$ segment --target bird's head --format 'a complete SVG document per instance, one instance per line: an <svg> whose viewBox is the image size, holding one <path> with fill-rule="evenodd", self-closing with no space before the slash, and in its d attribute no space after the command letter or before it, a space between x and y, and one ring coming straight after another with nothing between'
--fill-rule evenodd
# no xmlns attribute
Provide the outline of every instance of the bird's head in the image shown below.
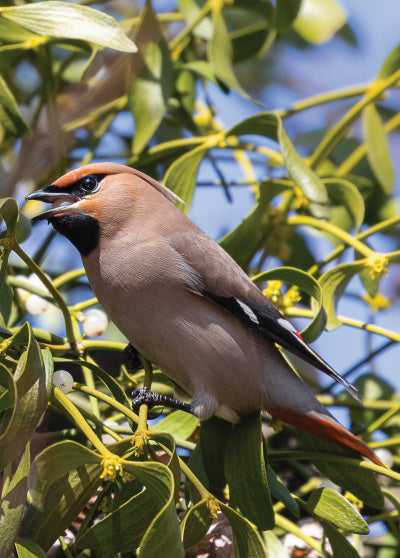
<svg viewBox="0 0 400 558"><path fill-rule="evenodd" d="M78 249L83 256L87 256L99 243L100 233L102 229L118 226L123 218L131 215L135 205L143 205L144 198L151 197L155 189L170 201L181 201L173 192L150 177L130 167L124 165L112 163L94 163L71 171L60 177L52 184L27 196L27 200L38 200L52 204L52 208L34 217L32 221L48 220L56 230L68 238Z"/></svg>

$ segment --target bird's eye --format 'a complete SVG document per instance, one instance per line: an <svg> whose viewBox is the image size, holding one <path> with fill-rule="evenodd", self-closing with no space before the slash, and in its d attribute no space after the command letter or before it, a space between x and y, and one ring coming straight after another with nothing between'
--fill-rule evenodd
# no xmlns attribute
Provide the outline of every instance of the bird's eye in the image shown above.
<svg viewBox="0 0 400 558"><path fill-rule="evenodd" d="M98 185L98 181L95 176L89 175L82 179L81 184L82 189L86 192L93 192L97 189Z"/></svg>

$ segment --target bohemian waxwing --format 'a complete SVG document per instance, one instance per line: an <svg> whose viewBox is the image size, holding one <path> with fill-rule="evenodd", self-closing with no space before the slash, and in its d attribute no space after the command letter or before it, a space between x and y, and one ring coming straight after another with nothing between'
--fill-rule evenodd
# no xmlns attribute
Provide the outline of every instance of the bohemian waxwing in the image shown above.
<svg viewBox="0 0 400 558"><path fill-rule="evenodd" d="M336 421L285 361L275 343L305 360L340 382L356 399L360 399L355 388L339 375L308 346L294 328L252 282L232 258L174 205L179 199L174 193L150 177L130 167L112 163L94 163L69 172L47 187L30 195L28 199L42 200L53 204L51 209L37 216L34 220L46 219L79 249L90 284L99 301L117 326L139 352L166 373L180 389L192 398L191 411L203 420L215 415L232 422L257 410L267 411L273 416L308 432L338 443L365 456L378 464L383 465L365 443L340 425Z"/></svg>

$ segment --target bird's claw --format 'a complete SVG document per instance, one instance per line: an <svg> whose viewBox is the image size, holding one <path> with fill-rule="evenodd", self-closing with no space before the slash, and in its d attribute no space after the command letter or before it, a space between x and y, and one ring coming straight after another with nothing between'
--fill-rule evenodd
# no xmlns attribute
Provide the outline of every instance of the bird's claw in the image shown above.
<svg viewBox="0 0 400 558"><path fill-rule="evenodd" d="M153 392L147 387L144 386L140 388L133 391L132 396L132 407L133 411L138 411L139 407L144 404L151 408L159 404L159 394Z"/></svg>

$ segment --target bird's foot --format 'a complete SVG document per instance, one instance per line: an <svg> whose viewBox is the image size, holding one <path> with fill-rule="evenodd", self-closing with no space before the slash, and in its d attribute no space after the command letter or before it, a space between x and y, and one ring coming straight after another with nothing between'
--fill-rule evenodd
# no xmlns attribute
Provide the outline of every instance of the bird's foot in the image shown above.
<svg viewBox="0 0 400 558"><path fill-rule="evenodd" d="M138 352L136 348L130 343L128 343L123 352L124 354L126 367L128 372L132 374L143 368L143 365Z"/></svg>
<svg viewBox="0 0 400 558"><path fill-rule="evenodd" d="M150 409L155 406L163 406L184 411L190 413L194 413L191 405L180 401L171 397L153 392L148 388L143 386L132 393L132 408L134 412L138 412L139 407L143 404L146 404Z"/></svg>

